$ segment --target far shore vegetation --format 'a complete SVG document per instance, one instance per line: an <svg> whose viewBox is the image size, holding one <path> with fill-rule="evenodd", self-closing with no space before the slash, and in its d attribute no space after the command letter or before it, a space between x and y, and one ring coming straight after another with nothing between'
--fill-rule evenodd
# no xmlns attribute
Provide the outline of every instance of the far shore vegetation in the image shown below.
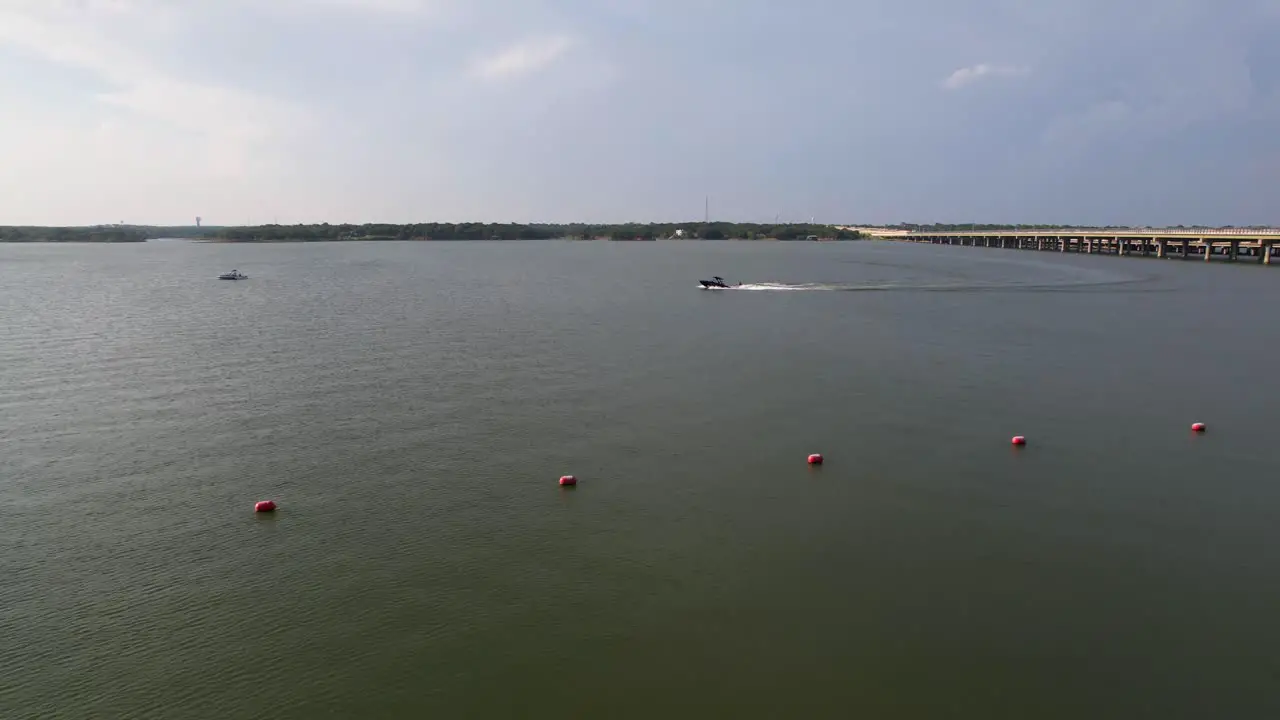
<svg viewBox="0 0 1280 720"><path fill-rule="evenodd" d="M566 224L464 223L386 224L317 224L238 226L143 226L121 225L82 227L0 227L0 242L141 242L152 239L187 239L222 242L409 241L543 240L552 239L589 240L660 240L852 240L862 238L862 233L830 225L808 224L759 224L719 222L693 223Z"/></svg>
<svg viewBox="0 0 1280 720"><path fill-rule="evenodd" d="M219 242L424 241L537 240L555 239L632 241L639 240L743 240L754 241L857 240L868 236L850 227L819 224L775 224L719 222L688 222L682 223L560 224L472 223L360 224L314 224L238 226L167 226L113 225L62 227L30 226L0 226L0 242L64 243L85 242L117 243L142 242L153 239L185 239ZM1045 224L902 223L880 227L885 229L933 232L1080 229L1096 230L1127 229L1114 226L1069 226ZM1178 225L1182 228L1211 230L1219 228Z"/></svg>

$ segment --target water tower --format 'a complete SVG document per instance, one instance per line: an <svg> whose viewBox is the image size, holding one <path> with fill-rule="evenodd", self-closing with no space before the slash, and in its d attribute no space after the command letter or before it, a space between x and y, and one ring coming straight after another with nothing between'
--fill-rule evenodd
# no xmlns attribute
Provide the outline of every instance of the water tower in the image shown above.
<svg viewBox="0 0 1280 720"><path fill-rule="evenodd" d="M201 226L202 218L198 215L195 219L196 223L196 227L198 228Z"/></svg>

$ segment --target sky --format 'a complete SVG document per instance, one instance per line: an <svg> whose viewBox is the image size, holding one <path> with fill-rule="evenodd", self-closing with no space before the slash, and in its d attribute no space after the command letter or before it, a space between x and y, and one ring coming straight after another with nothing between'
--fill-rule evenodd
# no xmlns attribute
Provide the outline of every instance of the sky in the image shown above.
<svg viewBox="0 0 1280 720"><path fill-rule="evenodd" d="M972 222L1152 225L1280 223L1280 0L0 0L0 224L194 224L341 222L557 222L692 221L709 214L719 220L845 223Z"/></svg>

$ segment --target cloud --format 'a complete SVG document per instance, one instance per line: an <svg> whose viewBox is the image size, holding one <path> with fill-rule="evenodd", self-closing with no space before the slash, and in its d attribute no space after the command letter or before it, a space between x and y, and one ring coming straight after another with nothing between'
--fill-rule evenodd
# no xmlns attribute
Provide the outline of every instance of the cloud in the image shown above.
<svg viewBox="0 0 1280 720"><path fill-rule="evenodd" d="M1018 77L1030 74L1030 68L1025 66L1002 65L985 63L980 63L975 65L958 69L949 75L942 83L943 87L950 90L956 90L988 77Z"/></svg>
<svg viewBox="0 0 1280 720"><path fill-rule="evenodd" d="M170 221L199 214L211 221L281 220L670 218L698 214L706 191L723 213L772 219L778 209L795 208L795 216L884 220L1032 212L1088 223L1148 211L1158 223L1168 207L1186 214L1241 222L1275 213L1254 176L1234 168L1257 157L1280 158L1280 72L1273 40L1280 28L1280 0L1077 0L1071 3L1029 3L1010 0L864 0L852 4L818 0L413 0L0 0L0 222ZM908 35L915 49L903 63L880 63ZM871 108L918 107L935 103L929 114L865 112ZM616 170L601 181L602 163Z"/></svg>
<svg viewBox="0 0 1280 720"><path fill-rule="evenodd" d="M473 66L472 71L475 76L492 81L508 79L533 73L548 67L570 49L574 43L570 37L561 35L531 39L513 45L493 55L479 59Z"/></svg>
<svg viewBox="0 0 1280 720"><path fill-rule="evenodd" d="M193 134L209 143L210 151L228 156L247 155L255 144L269 142L304 121L303 115L285 103L232 87L186 80L167 71L162 62L137 50L181 20L180 16L149 0L90 0L78 3L56 0L39 5L29 0L9 0L0 6L0 44L48 62L90 73L104 88L92 98L107 106L135 114L167 128Z"/></svg>

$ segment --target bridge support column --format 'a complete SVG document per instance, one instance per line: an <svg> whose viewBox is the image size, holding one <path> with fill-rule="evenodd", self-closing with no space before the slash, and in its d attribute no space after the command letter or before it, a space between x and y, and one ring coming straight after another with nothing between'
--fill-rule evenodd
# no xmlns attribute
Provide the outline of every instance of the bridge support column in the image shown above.
<svg viewBox="0 0 1280 720"><path fill-rule="evenodd" d="M1231 241L1229 248L1229 254L1228 256L1230 261L1234 262L1238 261L1239 255L1239 241Z"/></svg>
<svg viewBox="0 0 1280 720"><path fill-rule="evenodd" d="M1259 262L1266 265L1271 265L1271 252L1273 243L1265 241L1260 241L1260 251Z"/></svg>
<svg viewBox="0 0 1280 720"><path fill-rule="evenodd" d="M1202 243L1204 250L1204 261L1208 262L1211 260L1213 252L1213 243L1207 240Z"/></svg>
<svg viewBox="0 0 1280 720"><path fill-rule="evenodd" d="M1189 254L1190 240L1182 240L1181 245L1182 259L1184 260L1189 259Z"/></svg>
<svg viewBox="0 0 1280 720"><path fill-rule="evenodd" d="M1156 241L1157 245L1157 258L1167 258L1167 251L1168 241L1164 239L1159 239Z"/></svg>
<svg viewBox="0 0 1280 720"><path fill-rule="evenodd" d="M1118 255L1123 257L1126 253L1125 241L1118 237L1115 238L1117 256Z"/></svg>
<svg viewBox="0 0 1280 720"><path fill-rule="evenodd" d="M1043 251L1045 248L1044 238L1036 238L1037 250Z"/></svg>

